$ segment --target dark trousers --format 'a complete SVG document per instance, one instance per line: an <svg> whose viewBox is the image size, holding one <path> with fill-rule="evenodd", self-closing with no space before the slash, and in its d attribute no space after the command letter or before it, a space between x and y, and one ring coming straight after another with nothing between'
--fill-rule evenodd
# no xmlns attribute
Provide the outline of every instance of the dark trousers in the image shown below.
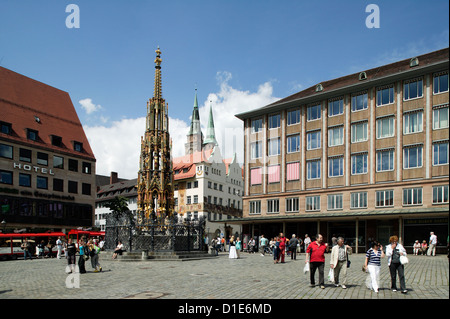
<svg viewBox="0 0 450 319"><path fill-rule="evenodd" d="M396 283L397 271L399 276L401 291L406 290L404 272L404 266L400 263L393 263L391 262L390 266L389 266L391 278L391 289L397 289Z"/></svg>
<svg viewBox="0 0 450 319"><path fill-rule="evenodd" d="M84 256L82 255L80 255L78 262L79 272L82 273L86 273L85 264Z"/></svg>
<svg viewBox="0 0 450 319"><path fill-rule="evenodd" d="M315 285L315 274L317 268L319 271L319 285L324 285L324 262L310 262L310 277L311 285Z"/></svg>
<svg viewBox="0 0 450 319"><path fill-rule="evenodd" d="M296 260L297 247L290 247L289 249L291 253L291 259L292 259Z"/></svg>

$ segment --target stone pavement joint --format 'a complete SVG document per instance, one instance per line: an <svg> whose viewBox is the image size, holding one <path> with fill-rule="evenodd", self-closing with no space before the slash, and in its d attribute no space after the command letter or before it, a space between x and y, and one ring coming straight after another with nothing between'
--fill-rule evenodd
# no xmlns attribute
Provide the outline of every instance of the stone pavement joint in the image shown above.
<svg viewBox="0 0 450 319"><path fill-rule="evenodd" d="M187 263L166 261L142 261L127 263L111 259L111 253L101 252L100 263L103 268L102 272L94 273L89 260L86 264L87 274L72 274L72 278L78 276L79 288L67 288L66 282L70 276L65 272L67 259L43 259L7 261L0 262L0 299L126 299L287 299L449 299L449 264L446 256L442 255L434 257L408 255L410 262L405 267L405 276L408 293L392 292L390 288L390 276L387 264L387 259L383 259L380 279L380 290L378 294L367 289L365 285L366 274L361 269L366 254L355 254L350 256L352 263L347 275L347 290L327 282L324 290L317 287L309 288L309 273L303 274L305 254L297 255L297 260L293 261L287 256L285 264L274 264L272 256L268 255L241 253L241 259L228 259L228 253L220 253L219 257L200 260L194 260ZM325 271L325 281L329 270L329 262L330 254L326 254ZM316 271L316 283L318 283L318 275Z"/></svg>

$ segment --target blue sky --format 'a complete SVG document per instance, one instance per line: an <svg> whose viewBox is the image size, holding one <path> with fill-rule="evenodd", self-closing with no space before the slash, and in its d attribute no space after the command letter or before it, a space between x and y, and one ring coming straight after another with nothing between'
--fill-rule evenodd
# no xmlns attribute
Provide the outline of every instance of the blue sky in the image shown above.
<svg viewBox="0 0 450 319"><path fill-rule="evenodd" d="M146 1L142 0L126 1L102 0L34 1L0 0L0 65L7 68L68 92L88 135L98 161L97 172L107 174L111 170L121 170L107 156L121 158L122 154L108 154L98 145L108 143L103 135L108 135L108 129L125 129L136 120L145 116L146 102L153 94L155 49L159 45L162 52L163 96L169 105L169 112L175 127L181 132L175 132L178 154L184 146L185 126L189 124L196 87L201 108L201 120L204 125L211 99L219 136L224 132L224 125L243 128L239 120L231 119L232 115L251 108L260 107L320 82L428 52L448 47L449 27L449 1L296 1L236 0ZM80 29L66 28L66 6L72 3L80 7ZM367 28L365 22L368 15L365 10L369 3L378 4L380 11L380 28ZM79 101L84 101L98 107L89 114ZM224 151L228 156L234 151L242 153L240 146L233 146ZM131 135L126 143L139 144L140 135L135 142ZM132 177L133 167L125 175Z"/></svg>

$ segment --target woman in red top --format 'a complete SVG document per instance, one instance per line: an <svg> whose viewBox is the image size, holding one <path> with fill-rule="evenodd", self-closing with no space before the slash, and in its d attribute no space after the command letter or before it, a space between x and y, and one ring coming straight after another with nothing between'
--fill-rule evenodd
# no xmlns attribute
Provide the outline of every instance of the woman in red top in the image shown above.
<svg viewBox="0 0 450 319"><path fill-rule="evenodd" d="M328 244L323 242L323 238L321 234L316 234L316 241L312 242L308 247L306 252L306 256L305 263L310 262L310 282L311 282L310 286L313 287L315 286L315 279L314 277L316 269L319 269L319 282L320 288L325 289L324 282L324 273L325 253L328 249Z"/></svg>
<svg viewBox="0 0 450 319"><path fill-rule="evenodd" d="M285 254L286 240L287 240L283 233L280 233L279 238L279 249L278 253L277 262L281 259L281 263L285 263Z"/></svg>

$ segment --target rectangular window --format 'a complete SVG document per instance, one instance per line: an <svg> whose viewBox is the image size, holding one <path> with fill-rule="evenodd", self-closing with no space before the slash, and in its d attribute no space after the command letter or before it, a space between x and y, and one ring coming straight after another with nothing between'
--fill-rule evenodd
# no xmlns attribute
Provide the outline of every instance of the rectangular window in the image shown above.
<svg viewBox="0 0 450 319"><path fill-rule="evenodd" d="M78 182L74 181L68 181L68 192L71 193L77 194L78 192Z"/></svg>
<svg viewBox="0 0 450 319"><path fill-rule="evenodd" d="M351 198L350 207L353 208L367 208L367 192L358 192L356 193L351 193Z"/></svg>
<svg viewBox="0 0 450 319"><path fill-rule="evenodd" d="M321 160L315 160L313 161L308 161L307 164L307 178L308 180L315 179L319 179L321 176L320 171L321 173Z"/></svg>
<svg viewBox="0 0 450 319"><path fill-rule="evenodd" d="M343 176L344 164L344 157L342 156L338 156L340 157L333 157L328 159L328 176L331 177Z"/></svg>
<svg viewBox="0 0 450 319"><path fill-rule="evenodd" d="M377 139L383 138L390 137L394 136L395 132L394 127L394 117L383 117L385 118L381 118L377 119L376 124L377 135Z"/></svg>
<svg viewBox="0 0 450 319"><path fill-rule="evenodd" d="M299 212L299 198L297 197L293 198L287 198L286 201L286 212Z"/></svg>
<svg viewBox="0 0 450 319"><path fill-rule="evenodd" d="M27 187L31 187L31 175L27 174L19 173L19 186Z"/></svg>
<svg viewBox="0 0 450 319"><path fill-rule="evenodd" d="M404 163L403 167L406 169L407 168L413 168L422 167L422 153L423 147L421 144L420 146L416 146L408 147L404 148L403 163Z"/></svg>
<svg viewBox="0 0 450 319"><path fill-rule="evenodd" d="M74 141L74 150L78 152L82 152L83 148L83 143L76 141Z"/></svg>
<svg viewBox="0 0 450 319"><path fill-rule="evenodd" d="M57 191L62 192L64 191L64 181L61 179L54 178L53 181L53 191Z"/></svg>
<svg viewBox="0 0 450 319"><path fill-rule="evenodd" d="M307 150L311 150L320 148L321 146L321 131L319 130L317 131L315 131L307 133Z"/></svg>
<svg viewBox="0 0 450 319"><path fill-rule="evenodd" d="M82 162L82 172L86 174L91 174L91 163L86 162Z"/></svg>
<svg viewBox="0 0 450 319"><path fill-rule="evenodd" d="M364 121L365 122L360 122L352 124L351 127L351 143L363 142L368 140L368 129L367 131L368 126L368 122Z"/></svg>
<svg viewBox="0 0 450 319"><path fill-rule="evenodd" d="M52 145L60 147L62 146L62 138L60 136L52 135L51 134Z"/></svg>
<svg viewBox="0 0 450 319"><path fill-rule="evenodd" d="M300 110L298 109L299 110L288 111L287 114L287 125L291 125L298 124L300 121Z"/></svg>
<svg viewBox="0 0 450 319"><path fill-rule="evenodd" d="M419 112L415 112L405 113L404 116L404 134L408 134L413 133L422 132L422 121L423 113L424 112L420 111Z"/></svg>
<svg viewBox="0 0 450 319"><path fill-rule="evenodd" d="M307 107L307 121L311 121L316 120L321 118L321 104L316 104L318 105L312 105Z"/></svg>
<svg viewBox="0 0 450 319"><path fill-rule="evenodd" d="M269 123L269 129L279 128L280 126L280 115L278 114L276 115L272 115L268 117Z"/></svg>
<svg viewBox="0 0 450 319"><path fill-rule="evenodd" d="M31 163L32 151L27 149L23 149L21 147L19 150L19 159L20 161L29 162Z"/></svg>
<svg viewBox="0 0 450 319"><path fill-rule="evenodd" d="M378 88L377 91L377 96L376 105L379 106L393 103L394 101L394 88L392 84L391 86L387 87Z"/></svg>
<svg viewBox="0 0 450 319"><path fill-rule="evenodd" d="M376 191L376 201L375 206L378 207L387 207L392 206L394 205L393 201L394 199L393 194L393 190L384 190L380 191Z"/></svg>
<svg viewBox="0 0 450 319"><path fill-rule="evenodd" d="M68 167L69 171L78 172L78 161L73 159L69 159L68 162Z"/></svg>
<svg viewBox="0 0 450 319"><path fill-rule="evenodd" d="M344 127L343 126L339 126L337 127L333 127L328 129L328 146L330 147L334 146L343 145L344 141L344 135L343 131Z"/></svg>
<svg viewBox="0 0 450 319"><path fill-rule="evenodd" d="M187 182L186 188L188 189L192 188L192 183L191 182Z"/></svg>
<svg viewBox="0 0 450 319"><path fill-rule="evenodd" d="M353 112L368 109L368 96L367 92L362 92L364 93L352 95L351 102L352 113Z"/></svg>
<svg viewBox="0 0 450 319"><path fill-rule="evenodd" d="M187 196L187 201L186 202L187 204L191 204L191 196Z"/></svg>
<svg viewBox="0 0 450 319"><path fill-rule="evenodd" d="M196 204L198 203L198 195L194 195L193 198L193 203Z"/></svg>
<svg viewBox="0 0 450 319"><path fill-rule="evenodd" d="M290 153L296 152L300 151L300 135L298 134L293 135L287 136L287 152Z"/></svg>
<svg viewBox="0 0 450 319"><path fill-rule="evenodd" d="M36 183L37 188L42 189L48 189L48 178L46 177L41 176L37 176Z"/></svg>
<svg viewBox="0 0 450 319"><path fill-rule="evenodd" d="M7 184L12 185L13 177L13 173L9 171L6 171L0 170L0 183L3 184Z"/></svg>
<svg viewBox="0 0 450 319"><path fill-rule="evenodd" d="M270 139L268 142L268 156L276 156L280 154L280 146L281 148L280 142L280 138L273 138L275 139Z"/></svg>
<svg viewBox="0 0 450 319"><path fill-rule="evenodd" d="M260 141L256 141L258 142L251 143L251 159L255 159L263 157L262 156L262 142Z"/></svg>
<svg viewBox="0 0 450 319"><path fill-rule="evenodd" d="M251 185L255 185L262 184L262 168L253 168L250 170L251 180Z"/></svg>
<svg viewBox="0 0 450 319"><path fill-rule="evenodd" d="M10 135L12 132L12 127L11 123L4 122L0 121L0 132L6 134Z"/></svg>
<svg viewBox="0 0 450 319"><path fill-rule="evenodd" d="M267 201L267 213L279 213L279 199L270 199L268 200Z"/></svg>
<svg viewBox="0 0 450 319"><path fill-rule="evenodd" d="M338 210L343 209L343 194L335 194L331 195L328 195L327 200L327 206L328 210Z"/></svg>
<svg viewBox="0 0 450 319"><path fill-rule="evenodd" d="M438 74L435 74L433 80L433 90L434 94L443 93L441 92L446 92L450 89L449 88L448 71L444 72L442 72Z"/></svg>
<svg viewBox="0 0 450 319"><path fill-rule="evenodd" d="M0 145L0 157L11 159L13 158L13 147L9 145L1 144Z"/></svg>
<svg viewBox="0 0 450 319"><path fill-rule="evenodd" d="M306 211L319 211L320 209L320 196L307 196L306 199Z"/></svg>
<svg viewBox="0 0 450 319"><path fill-rule="evenodd" d="M37 164L47 166L48 164L48 155L47 153L37 152Z"/></svg>
<svg viewBox="0 0 450 319"><path fill-rule="evenodd" d="M449 145L448 141L444 142L433 143L433 165L440 165L449 164Z"/></svg>
<svg viewBox="0 0 450 319"><path fill-rule="evenodd" d="M420 77L420 79L416 79L408 81L405 81L404 85L403 98L405 101L411 99L418 98L423 96L423 81Z"/></svg>
<svg viewBox="0 0 450 319"><path fill-rule="evenodd" d="M38 139L38 131L30 129L28 129L26 130L27 134L27 139L34 141L37 141Z"/></svg>
<svg viewBox="0 0 450 319"><path fill-rule="evenodd" d="M449 110L448 103L446 106L442 107L437 107L433 109L433 129L437 129L448 128L449 126Z"/></svg>
<svg viewBox="0 0 450 319"><path fill-rule="evenodd" d="M433 204L440 204L449 203L449 185L444 185L440 186L433 186Z"/></svg>
<svg viewBox="0 0 450 319"><path fill-rule="evenodd" d="M262 119L256 119L251 121L251 133L256 133L262 131Z"/></svg>
<svg viewBox="0 0 450 319"><path fill-rule="evenodd" d="M287 181L299 180L300 178L300 164L299 162L295 162L293 163L287 163L286 166L286 175Z"/></svg>
<svg viewBox="0 0 450 319"><path fill-rule="evenodd" d="M343 98L342 98L335 100L331 101L331 99L328 103L328 115L329 117L338 115L343 114Z"/></svg>
<svg viewBox="0 0 450 319"><path fill-rule="evenodd" d="M403 205L407 206L408 205L422 205L422 188L410 188L408 189L403 189Z"/></svg>
<svg viewBox="0 0 450 319"><path fill-rule="evenodd" d="M376 160L377 172L387 171L391 171L394 170L394 152L393 148L388 150L380 150L376 152Z"/></svg>
<svg viewBox="0 0 450 319"><path fill-rule="evenodd" d="M276 183L280 182L280 165L272 165L268 167L268 182L271 183Z"/></svg>
<svg viewBox="0 0 450 319"><path fill-rule="evenodd" d="M54 155L53 158L53 167L55 168L64 169L64 158L59 156Z"/></svg>
<svg viewBox="0 0 450 319"><path fill-rule="evenodd" d="M249 214L260 214L261 212L261 201L257 200L259 201L250 201L249 204Z"/></svg>
<svg viewBox="0 0 450 319"><path fill-rule="evenodd" d="M91 184L85 183L84 182L81 186L81 193L84 195L91 195Z"/></svg>
<svg viewBox="0 0 450 319"><path fill-rule="evenodd" d="M368 154L366 153L359 153L361 154L356 154L351 156L352 175L362 174L366 174L367 173L368 161Z"/></svg>

